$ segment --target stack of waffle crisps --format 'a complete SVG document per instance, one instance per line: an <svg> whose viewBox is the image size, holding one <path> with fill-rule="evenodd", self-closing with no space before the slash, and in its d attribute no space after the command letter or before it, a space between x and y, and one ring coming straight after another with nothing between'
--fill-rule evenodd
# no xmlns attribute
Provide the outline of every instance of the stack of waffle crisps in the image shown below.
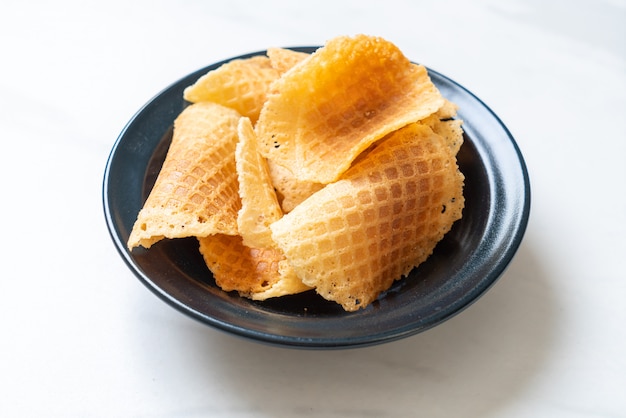
<svg viewBox="0 0 626 418"><path fill-rule="evenodd" d="M339 303L347 310L352 311L373 301L379 293L389 288L394 280L408 273L427 258L455 220L460 218L463 205L462 193L463 177L456 167L455 158L444 139L426 126L415 123L395 131L341 176L339 180L330 184L300 204L291 212L271 225L272 235L304 283L315 288L325 298Z"/></svg>
<svg viewBox="0 0 626 418"><path fill-rule="evenodd" d="M271 47L265 56L236 60L210 72L184 91L185 99L192 102L175 121L173 140L157 181L137 219L128 241L128 247L149 246L164 238L198 237L199 250L219 287L258 301L314 289L323 298L337 302L348 312L368 307L379 295L429 257L440 240L462 216L464 179L455 160L463 139L462 122L455 118L457 107L440 95L424 67L410 62L395 45L381 38L362 35L334 38L312 54Z"/></svg>

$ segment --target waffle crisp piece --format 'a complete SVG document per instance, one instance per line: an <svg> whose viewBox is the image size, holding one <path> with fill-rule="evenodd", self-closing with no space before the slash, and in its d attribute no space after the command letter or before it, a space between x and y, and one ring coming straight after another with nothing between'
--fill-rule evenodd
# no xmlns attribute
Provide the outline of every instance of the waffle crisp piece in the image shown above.
<svg viewBox="0 0 626 418"><path fill-rule="evenodd" d="M140 245L147 248L163 238L201 237L217 233L233 235L237 233L237 214L241 206L234 153L238 139L237 126L240 116L236 111L217 104L206 102L191 105L184 109L174 122L173 139L160 172L153 187L136 220L127 243L129 250Z"/></svg>
<svg viewBox="0 0 626 418"><path fill-rule="evenodd" d="M239 193L242 204L237 220L238 230L246 246L258 248L270 248L274 246L269 225L279 219L283 214L271 181L266 160L258 153L257 140L250 120L243 116L238 123L238 133L239 141L236 147L235 156L239 187Z"/></svg>
<svg viewBox="0 0 626 418"><path fill-rule="evenodd" d="M288 71L293 67L301 62L310 56L310 54L296 51L284 48L275 47L267 49L267 55L273 68L275 68L278 72L281 75Z"/></svg>
<svg viewBox="0 0 626 418"><path fill-rule="evenodd" d="M241 236L217 235L199 238L200 252L213 275L216 284L224 291L237 291L241 296L256 300L265 300L269 298L295 294L310 290L299 278L289 264L280 250L274 248L258 249L244 245Z"/></svg>
<svg viewBox="0 0 626 418"><path fill-rule="evenodd" d="M428 126L436 133L444 138L451 149L452 153L456 155L464 141L462 125L463 121L457 118L455 119L458 106L452 102L445 100L444 105L435 113L420 121L420 123Z"/></svg>
<svg viewBox="0 0 626 418"><path fill-rule="evenodd" d="M239 120L237 132L239 140L235 150L235 156L241 204L237 219L238 235L230 235L218 234L199 238L199 249L217 284L223 291L236 291L242 296L258 300L298 293L309 290L308 286L304 285L287 262L282 252L276 248L272 239L269 225L283 216L271 183L266 162L258 153L256 138L251 122L246 116Z"/></svg>
<svg viewBox="0 0 626 418"><path fill-rule="evenodd" d="M386 134L431 115L443 105L444 99L429 78L425 67L411 63L395 45L381 38L362 35L352 37L341 36L332 39L307 58L283 74L272 86L255 127L265 157L288 169L300 180L327 184L337 179L360 153Z"/></svg>
<svg viewBox="0 0 626 418"><path fill-rule="evenodd" d="M460 218L464 204L462 192L464 178L458 169L455 156L443 137L435 133L427 126L415 122L391 134L352 167L336 182L330 184L304 201L291 212L270 226L273 238L304 283L314 288L325 299L336 301L347 311L354 311L365 307L373 301L396 280L407 274L426 259L455 221Z"/></svg>
<svg viewBox="0 0 626 418"><path fill-rule="evenodd" d="M320 183L304 181L299 180L286 168L276 163L271 160L267 160L271 180L273 184L283 212L287 213L294 209L297 205L314 193L321 189L324 185Z"/></svg>
<svg viewBox="0 0 626 418"><path fill-rule="evenodd" d="M210 101L236 110L243 116L249 117L253 123L257 120L271 84L279 77L279 73L271 64L270 59L266 56L254 56L250 58L233 60L207 73L201 77L192 85L186 88L183 95L184 99L193 103Z"/></svg>
<svg viewBox="0 0 626 418"><path fill-rule="evenodd" d="M322 183L298 180L290 170L276 163L272 160L268 160L268 165L271 179L276 191L282 211L287 213L309 196L323 187ZM267 50L267 54L273 67L278 71L281 76L303 61L310 58L310 54L283 48L274 47Z"/></svg>

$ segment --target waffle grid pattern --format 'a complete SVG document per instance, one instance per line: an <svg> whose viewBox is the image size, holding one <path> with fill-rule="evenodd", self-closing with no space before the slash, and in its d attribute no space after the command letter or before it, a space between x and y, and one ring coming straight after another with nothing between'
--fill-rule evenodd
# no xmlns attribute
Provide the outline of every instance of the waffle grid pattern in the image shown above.
<svg viewBox="0 0 626 418"><path fill-rule="evenodd" d="M236 218L241 205L238 193L238 185L234 153L237 141L237 133L236 128L239 117L237 112L219 105L207 103L201 103L186 107L175 123L174 136L159 175L148 198L140 212L131 233L128 244L131 248L138 245L148 247L164 237L169 238L179 238L193 236L206 236L214 233L237 234Z"/></svg>
<svg viewBox="0 0 626 418"><path fill-rule="evenodd" d="M273 68L268 57L264 56L255 56L250 58L234 60L200 77L195 84L185 89L184 98L193 103L209 101L220 104L238 111L243 116L249 117L253 123L257 120L262 107L266 99L270 86L279 76L279 72Z"/></svg>
<svg viewBox="0 0 626 418"><path fill-rule="evenodd" d="M314 286L323 297L339 302L347 310L355 310L370 303L379 293L428 257L436 244L459 216L462 208L462 176L458 171L454 158L444 140L426 127L416 124L395 133L345 174L340 181L328 185L272 226L273 236L285 253L288 260L307 285Z"/></svg>

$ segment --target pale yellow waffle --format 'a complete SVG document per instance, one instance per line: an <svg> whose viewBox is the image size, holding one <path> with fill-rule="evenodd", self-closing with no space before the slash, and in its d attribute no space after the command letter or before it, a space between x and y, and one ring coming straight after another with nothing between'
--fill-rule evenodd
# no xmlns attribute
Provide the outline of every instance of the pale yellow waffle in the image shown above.
<svg viewBox="0 0 626 418"><path fill-rule="evenodd" d="M280 251L276 249L256 249L245 246L240 236L215 235L199 239L200 251L218 286L225 291L236 291L242 296L256 300L264 300L270 298L299 293L310 289L297 276Z"/></svg>
<svg viewBox="0 0 626 418"><path fill-rule="evenodd" d="M420 121L420 123L427 125L436 133L444 137L451 149L453 154L456 155L463 143L463 137L462 120L454 119L456 115L457 107L453 102L446 100L443 106L438 111L426 118Z"/></svg>
<svg viewBox="0 0 626 418"><path fill-rule="evenodd" d="M303 52L290 50L290 49L274 47L267 50L267 55L273 68L275 68L279 73L281 75L310 56L311 55Z"/></svg>
<svg viewBox="0 0 626 418"><path fill-rule="evenodd" d="M269 225L279 219L283 214L271 181L266 161L259 153L255 134L251 122L248 118L242 117L239 122L238 129L239 141L237 145L235 155L239 186L239 193L243 207L239 210L237 222L239 234L241 235L246 246L258 248L270 248L274 245L269 228Z"/></svg>
<svg viewBox="0 0 626 418"><path fill-rule="evenodd" d="M298 180L288 169L275 163L271 160L267 160L271 179L273 185L283 213L287 213L294 209L299 204L311 195L322 188L324 184Z"/></svg>
<svg viewBox="0 0 626 418"><path fill-rule="evenodd" d="M444 138L434 133L429 127L415 123L391 134L351 168L336 182L330 184L310 197L271 226L273 238L303 282L312 287L323 297L341 304L346 311L353 311L365 307L373 301L396 280L407 274L426 259L455 221L460 218L464 204L463 193L463 176L458 170L455 157Z"/></svg>
<svg viewBox="0 0 626 418"><path fill-rule="evenodd" d="M275 82L255 126L263 155L288 169L300 180L327 184L336 180L362 151L390 132L431 115L444 104L444 99L431 81L424 67L411 63L396 46L382 38L360 35L353 37L338 37L331 40L302 62L284 74Z"/></svg>
<svg viewBox="0 0 626 418"><path fill-rule="evenodd" d="M288 213L296 206L312 194L322 188L322 184L316 182L304 181L298 180L290 170L278 164L271 160L267 160L268 164L271 180L276 192L281 208L284 213ZM273 67L278 71L281 76L298 64L310 57L309 53L300 52L284 48L275 47L267 49L267 54Z"/></svg>
<svg viewBox="0 0 626 418"><path fill-rule="evenodd" d="M208 73L201 77L192 85L186 88L184 92L184 99L192 103L210 101L235 109L243 116L249 117L253 123L257 120L261 108L266 99L266 95L270 86L279 76L278 71L273 68L267 56L255 56L250 58L233 60Z"/></svg>
<svg viewBox="0 0 626 418"><path fill-rule="evenodd" d="M234 153L238 139L237 126L240 116L236 111L220 105L206 102L188 106L177 118L174 124L173 138L165 160L151 192L139 214L134 225L127 244L129 249L140 245L147 248L163 238L179 238L193 236L201 237L216 233L237 234L237 213L241 206L238 190L238 185Z"/></svg>

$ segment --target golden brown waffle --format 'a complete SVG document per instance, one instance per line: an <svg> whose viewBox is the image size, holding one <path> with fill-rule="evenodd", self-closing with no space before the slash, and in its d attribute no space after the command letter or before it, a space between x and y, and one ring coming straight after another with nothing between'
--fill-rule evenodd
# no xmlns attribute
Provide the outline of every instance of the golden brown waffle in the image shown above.
<svg viewBox="0 0 626 418"><path fill-rule="evenodd" d="M462 193L463 176L458 170L456 160L444 138L434 133L429 127L415 123L391 134L351 168L337 182L332 183L313 195L271 226L272 236L304 283L314 288L324 298L338 302L349 312L366 306L393 283L425 260L455 221L461 217L464 201Z"/></svg>
<svg viewBox="0 0 626 418"><path fill-rule="evenodd" d="M360 153L386 134L424 118L438 110L444 103L444 99L431 81L425 68L411 63L395 45L380 38L361 35L354 37L336 37L300 64L294 67L275 82L255 126L263 155L288 169L300 180L327 184L337 179Z"/></svg>
<svg viewBox="0 0 626 418"><path fill-rule="evenodd" d="M257 120L262 106L266 99L266 95L271 84L279 77L279 73L273 68L268 57L264 56L255 56L250 58L234 60L219 67L209 72L200 78L192 85L186 88L184 92L184 99L192 103L201 102L214 102L235 109L243 116L249 117L253 123Z"/></svg>
<svg viewBox="0 0 626 418"><path fill-rule="evenodd" d="M173 138L165 160L151 192L139 214L134 225L127 244L129 249L140 245L147 248L163 238L201 237L217 233L237 235L237 213L241 206L238 190L238 185L234 153L238 138L237 125L240 115L234 110L209 102L190 105L179 115L174 124Z"/></svg>
<svg viewBox="0 0 626 418"><path fill-rule="evenodd" d="M242 296L257 300L264 300L268 298L299 293L310 289L296 275L279 250L275 249L256 249L245 246L239 236L216 235L199 239L200 245L200 251L207 265L212 272L217 285L224 291L236 291Z"/></svg>

